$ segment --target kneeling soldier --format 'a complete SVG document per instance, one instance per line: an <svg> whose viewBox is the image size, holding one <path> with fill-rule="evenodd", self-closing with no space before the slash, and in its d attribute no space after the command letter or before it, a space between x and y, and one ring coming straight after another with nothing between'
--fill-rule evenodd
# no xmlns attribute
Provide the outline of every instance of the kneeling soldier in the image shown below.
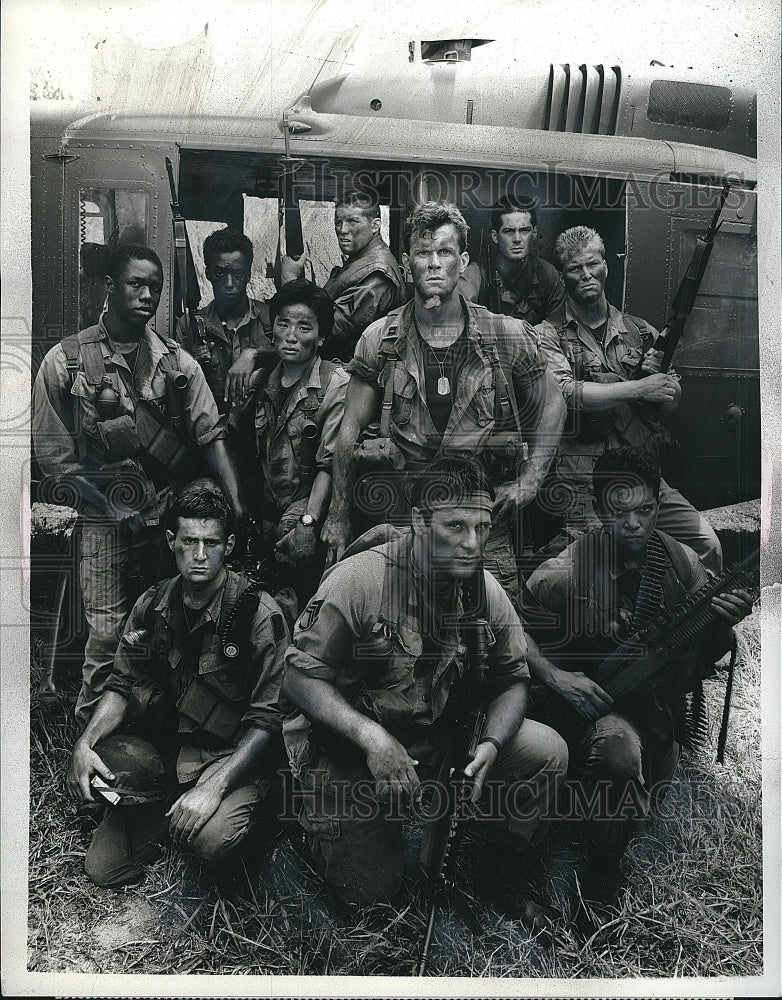
<svg viewBox="0 0 782 1000"><path fill-rule="evenodd" d="M300 784L300 818L316 865L342 901L352 907L400 899L403 868L401 800L414 801L421 779L436 776L453 740L455 702L462 701L464 676L475 669L467 662L463 620L466 584L485 588L486 623L491 632L481 701L486 717L465 774L476 804L488 782L519 794L505 796L493 826L502 827L526 855L543 836L568 759L565 743L550 727L525 719L529 678L524 631L513 606L496 579L481 566L495 495L482 469L471 460L439 459L418 476L411 492L412 529L383 544L353 554L328 571L315 597L297 621L293 642L286 655L283 690L302 713L286 719L284 736L291 766ZM520 850L512 850L517 867L526 864Z"/></svg>
<svg viewBox="0 0 782 1000"><path fill-rule="evenodd" d="M545 715L568 740L575 776L598 805L584 821L593 856L582 895L599 903L614 902L620 887L620 862L635 821L649 814L675 770L685 732L683 694L700 688L700 664L713 662L729 648L732 627L751 612L751 600L744 590L724 591L711 600L715 618L699 634L693 626L690 639L679 649L672 649L661 668L632 691L623 677L624 695L616 700L593 679L602 662L624 641L685 604L709 579L695 552L655 527L661 500L660 469L653 454L641 449L626 448L607 451L596 460L593 476L595 510L603 526L582 535L558 556L542 564L526 583L525 622L545 654L530 640L529 664L533 676L559 697L555 711ZM638 648L637 659L642 663L661 651Z"/></svg>
<svg viewBox="0 0 782 1000"><path fill-rule="evenodd" d="M215 489L190 487L174 503L167 538L180 574L148 590L134 606L118 648L112 672L93 717L75 747L67 779L69 791L78 801L113 800L93 837L84 863L89 878L99 886L115 887L141 879L144 865L155 858L167 828L176 842L188 845L202 857L218 861L244 841L257 808L269 790L268 766L282 723L279 695L283 654L290 638L281 612L270 596L252 591L244 578L224 568L234 544L232 508ZM130 720L139 724L133 735L118 735ZM112 786L97 794L95 789L102 781Z"/></svg>

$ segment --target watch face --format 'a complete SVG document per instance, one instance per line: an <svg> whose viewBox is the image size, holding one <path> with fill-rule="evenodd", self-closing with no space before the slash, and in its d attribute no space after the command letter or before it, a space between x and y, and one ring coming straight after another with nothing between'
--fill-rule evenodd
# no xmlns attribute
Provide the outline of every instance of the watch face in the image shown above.
<svg viewBox="0 0 782 1000"><path fill-rule="evenodd" d="M312 515L305 513L300 516L300 521L303 525L308 526L314 525L315 521Z"/></svg>

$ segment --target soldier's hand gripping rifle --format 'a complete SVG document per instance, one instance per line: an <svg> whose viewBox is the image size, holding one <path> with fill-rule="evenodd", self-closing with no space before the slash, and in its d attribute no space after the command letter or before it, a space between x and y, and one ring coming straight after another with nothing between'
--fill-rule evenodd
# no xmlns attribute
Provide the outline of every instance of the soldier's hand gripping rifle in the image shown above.
<svg viewBox="0 0 782 1000"><path fill-rule="evenodd" d="M457 705L452 717L453 738L446 759L440 769L439 795L445 794L447 809L443 809L441 800L437 819L433 821L425 835L425 842L428 846L428 872L429 902L427 926L415 974L421 976L426 974L438 906L454 885L456 863L465 823L472 813L473 780L464 774L464 769L474 757L486 723L485 700L486 676L488 668L488 623L485 617L486 600L484 576L482 566L464 587L463 598L464 613L459 623L459 630L467 652L467 666L461 691L456 693Z"/></svg>
<svg viewBox="0 0 782 1000"><path fill-rule="evenodd" d="M673 315L653 347L657 350L663 350L659 372L667 373L673 356L695 302L712 250L715 237L721 225L720 219L724 205L730 191L730 182L726 181L722 190L718 206L705 233L696 237L696 244L686 272L678 288L671 305ZM633 375L633 379L640 379L649 374L641 369L645 359L643 355Z"/></svg>

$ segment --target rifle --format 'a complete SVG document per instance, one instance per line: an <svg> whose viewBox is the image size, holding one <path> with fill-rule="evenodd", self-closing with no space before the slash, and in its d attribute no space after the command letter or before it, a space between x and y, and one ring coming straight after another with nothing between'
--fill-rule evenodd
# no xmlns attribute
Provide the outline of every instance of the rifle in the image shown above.
<svg viewBox="0 0 782 1000"><path fill-rule="evenodd" d="M469 681L452 719L455 735L440 771L446 791L447 811L431 825L427 834L429 843L428 884L430 893L427 926L415 974L421 977L426 974L438 906L454 885L455 868L465 822L472 813L472 780L465 776L464 769L474 756L486 724L486 714L483 704L488 666L488 622L484 616L486 604L485 583L482 566L465 586L463 594L464 613L458 625L467 651L467 670L464 678Z"/></svg>
<svg viewBox="0 0 782 1000"><path fill-rule="evenodd" d="M283 131L285 146L285 154L281 161L283 169L278 182L278 237L275 261L271 275L277 288L281 288L281 236L283 229L285 234L286 255L297 261L304 252L304 248L301 215L295 183L295 175L302 164L306 162L303 158L290 156L290 136L292 129L289 123L289 112L284 112L283 117Z"/></svg>
<svg viewBox="0 0 782 1000"><path fill-rule="evenodd" d="M173 296L175 317L184 316L186 324L193 337L194 345L198 346L202 339L200 327L193 320L192 311L198 307L200 296L186 225L185 217L181 214L171 159L166 155L165 160L168 175L171 198L172 218L176 259L175 278Z"/></svg>
<svg viewBox="0 0 782 1000"><path fill-rule="evenodd" d="M683 333L686 322L692 309L712 251L715 237L722 223L720 217L731 187L730 182L726 181L722 190L718 206L705 233L696 237L696 244L686 272L675 294L671 307L673 314L654 346L656 350L663 349L660 373L668 372L674 352ZM641 370L644 360L643 355L633 374L633 379L640 379L648 375Z"/></svg>

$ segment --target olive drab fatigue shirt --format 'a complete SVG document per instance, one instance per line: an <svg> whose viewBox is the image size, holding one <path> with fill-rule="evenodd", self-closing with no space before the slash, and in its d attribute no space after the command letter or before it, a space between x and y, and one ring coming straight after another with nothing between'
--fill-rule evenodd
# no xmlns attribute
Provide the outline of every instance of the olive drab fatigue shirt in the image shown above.
<svg viewBox="0 0 782 1000"><path fill-rule="evenodd" d="M280 705L283 656L289 642L289 632L276 601L263 591L246 635L249 643L232 658L225 655L221 634L226 618L248 582L232 571L226 571L226 581L202 611L190 634L182 607L182 582L179 576L146 591L134 605L125 627L105 689L117 692L130 702L131 712L143 725L151 691L161 691L176 714L176 732L180 745L176 771L181 783L197 779L209 764L232 753L242 733L250 724L275 733L280 731L284 712ZM200 651L197 668L184 656L187 637L193 636Z"/></svg>
<svg viewBox="0 0 782 1000"><path fill-rule="evenodd" d="M480 267L481 287L478 301L491 310L522 319L534 327L563 307L565 299L565 289L560 275L551 264L539 257L534 257L532 272L517 289L506 287L498 270L490 277L486 267Z"/></svg>
<svg viewBox="0 0 782 1000"><path fill-rule="evenodd" d="M415 669L424 647L422 577L412 555L412 533L406 532L394 540L348 557L327 571L316 594L297 621L285 663L311 677L331 683L353 708L379 722L423 762L432 748L429 736L443 713L454 681L465 672L466 654L455 625L462 612L461 587L456 584L452 608L443 615L440 656L433 669ZM519 618L499 583L485 570L489 625L491 632L487 697L491 698L529 675L526 660L526 640ZM358 777L364 767L362 751L300 715L287 718L283 730L292 767L311 766L316 760L331 773Z"/></svg>
<svg viewBox="0 0 782 1000"><path fill-rule="evenodd" d="M579 537L557 556L543 563L528 579L525 618L545 654L563 669L580 671L590 677L609 653L631 634L631 624L641 576L640 572L616 568L609 536L600 529L594 529ZM659 744L670 745L674 737L674 721L679 693L691 690L699 678L696 659L684 650L670 665L615 707ZM687 546L658 531L666 550L677 552L676 566L669 555L662 581L661 614L670 614L708 582L708 576L695 553ZM530 615L541 610L549 615L548 621L534 628ZM718 637L726 630L718 621L712 630Z"/></svg>
<svg viewBox="0 0 782 1000"><path fill-rule="evenodd" d="M545 376L545 365L538 351L534 329L521 320L490 314L485 308L460 297L466 322L469 350L460 374L454 403L443 435L436 429L427 406L423 356L419 336L415 328L413 300L368 328L357 343L355 356L347 368L351 375L376 387L381 398L390 369L384 350L392 350L399 360L394 364L390 435L404 457L406 465L414 467L431 461L441 454L461 454L479 457L486 447L495 427L495 372L485 341L492 324L497 352L503 371L512 378L519 411L523 413L525 391Z"/></svg>
<svg viewBox="0 0 782 1000"><path fill-rule="evenodd" d="M255 430L257 449L262 469L265 498L283 511L293 502L308 497L313 480L304 481L301 476L303 428L309 419L318 427L318 441L314 469L315 474L322 470L331 472L335 444L344 411L344 399L349 376L342 367L334 367L326 388L325 383L327 369L322 359L317 354L292 391L280 412L282 362L273 370L259 393L255 411Z"/></svg>
<svg viewBox="0 0 782 1000"><path fill-rule="evenodd" d="M148 525L157 525L166 508L167 488L156 488L141 464L141 456L118 463L109 461L100 433L96 399L100 388L88 382L82 367L72 381L62 344L52 347L44 358L35 380L33 391L33 439L36 458L44 475L54 477L77 474L102 473L100 488L122 475L144 492L144 498L138 506ZM134 406L123 380L115 369L122 368L141 399L153 402L164 410L167 383L159 362L172 351L176 351L178 367L188 378L181 428L189 442L200 447L226 436L226 430L199 365L173 341L163 337L147 326L140 341L134 371L130 371L124 356L112 351L102 317L96 328L106 369L119 398L116 416L134 416ZM97 510L87 505L91 517L102 517ZM86 457L78 457L83 448Z"/></svg>
<svg viewBox="0 0 782 1000"><path fill-rule="evenodd" d="M251 347L271 350L271 322L267 303L248 297L248 307L243 317L234 325L228 325L218 315L213 301L196 311L191 318L193 323L203 322L203 328L199 330L203 341L197 345L193 342L193 332L181 316L177 323L176 332L177 341L192 355L196 347L205 347L209 355L208 359L199 360L220 412L227 413L230 405L224 400L226 379L231 366L236 362L242 350Z"/></svg>
<svg viewBox="0 0 782 1000"><path fill-rule="evenodd" d="M627 381L631 378L644 353L653 346L659 335L657 330L642 319L627 316L609 304L606 328L602 344L598 342L592 331L575 316L567 301L562 312L537 326L541 353L550 371L560 386L568 408L568 422L561 438L556 464L557 472L564 477L573 474L590 475L594 460L607 449L625 446L648 447L665 429L652 406L623 403L600 413L585 415L583 411L583 386L585 382Z"/></svg>

